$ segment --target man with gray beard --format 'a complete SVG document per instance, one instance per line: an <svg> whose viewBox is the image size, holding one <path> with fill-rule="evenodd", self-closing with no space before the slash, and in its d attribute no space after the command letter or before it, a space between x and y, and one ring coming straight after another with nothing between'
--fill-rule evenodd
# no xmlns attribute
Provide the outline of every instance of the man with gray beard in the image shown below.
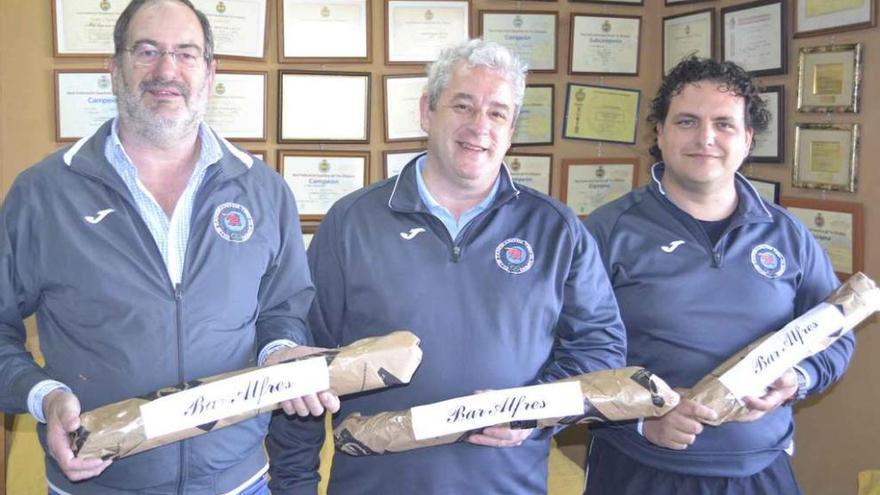
<svg viewBox="0 0 880 495"><path fill-rule="evenodd" d="M0 410L15 413L29 412L39 421L38 432L45 451L49 494L200 493L268 494L263 439L270 418L265 414L227 428L119 460L75 457L69 435L80 427L79 412L198 378L312 352L310 335L304 322L314 294L307 266L295 202L289 189L276 172L215 134L203 121L216 67L208 19L187 0L133 0L121 15L114 31L115 53L109 64L120 112L91 136L53 154L18 176L0 210ZM338 399L328 391L283 403L287 414L318 415L339 409ZM35 313L46 366L41 368L26 350L23 319Z"/></svg>

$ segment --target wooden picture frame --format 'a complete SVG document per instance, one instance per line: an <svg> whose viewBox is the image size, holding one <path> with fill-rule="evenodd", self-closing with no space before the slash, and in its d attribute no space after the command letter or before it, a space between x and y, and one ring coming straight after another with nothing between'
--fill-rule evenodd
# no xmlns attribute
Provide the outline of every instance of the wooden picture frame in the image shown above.
<svg viewBox="0 0 880 495"><path fill-rule="evenodd" d="M113 33L115 24L125 5L114 5L110 1L80 0L50 0L52 19L53 57L63 58L104 57L114 54ZM81 9L74 20L67 17L68 10L72 12L85 3L98 6L89 10Z"/></svg>
<svg viewBox="0 0 880 495"><path fill-rule="evenodd" d="M472 7L470 0L384 0L385 20L385 60L387 65L408 65L415 64L420 65L434 61L442 48L454 45L471 38L472 30L470 18ZM446 33L453 35L441 45L432 43L433 33L422 33L403 30L401 26L396 25L402 21L394 16L398 8L402 10L408 8L426 9L423 15L425 20L432 21L436 16L433 11L439 9L457 9L455 27L463 28L463 32ZM403 48L397 44L405 44L409 48Z"/></svg>
<svg viewBox="0 0 880 495"><path fill-rule="evenodd" d="M864 206L860 203L824 200L808 198L782 197L779 202L802 222L812 233L828 255L840 280L844 281L854 273L864 270Z"/></svg>
<svg viewBox="0 0 880 495"><path fill-rule="evenodd" d="M562 160L560 200L571 208L581 218L585 218L598 207L616 199L634 189L637 183L639 161L638 157L603 158L575 158ZM573 190L573 184L581 184ZM575 172L574 167L583 169ZM598 185L602 187L589 187Z"/></svg>
<svg viewBox="0 0 880 495"><path fill-rule="evenodd" d="M861 4L855 8L852 7L834 10L835 4L831 2L812 0L793 0L795 5L793 12L793 34L794 38L833 34L854 30L873 28L877 25L877 16L878 4L877 0L861 0ZM829 9L823 12L822 8Z"/></svg>
<svg viewBox="0 0 880 495"><path fill-rule="evenodd" d="M388 178L399 174L399 172L409 161L425 151L424 148L413 148L409 149L383 150L383 177L387 179ZM402 157L401 160L397 158ZM402 166L399 164L403 162Z"/></svg>
<svg viewBox="0 0 880 495"><path fill-rule="evenodd" d="M566 90L565 113L563 120L563 138L627 144L635 144L637 140L641 92L636 89L569 83Z"/></svg>
<svg viewBox="0 0 880 495"><path fill-rule="evenodd" d="M752 2L725 7L721 9L721 61L734 61L755 76L783 75L787 73L788 61L787 11L784 0L758 0ZM772 17L767 23L757 23L750 20L760 18L762 14ZM744 18L747 22L746 27L737 26Z"/></svg>
<svg viewBox="0 0 880 495"><path fill-rule="evenodd" d="M509 150L505 156L504 161L507 166L513 180L519 184L530 187L549 196L552 196L553 172L553 155L550 153L541 153L521 152L514 150ZM546 165L534 162L546 160ZM543 168L539 170L534 169L539 166Z"/></svg>
<svg viewBox="0 0 880 495"><path fill-rule="evenodd" d="M427 132L421 129L420 116L420 99L427 82L427 76L423 74L384 74L383 79L383 125L385 142L427 141ZM395 98L389 98L389 94L394 94Z"/></svg>
<svg viewBox="0 0 880 495"><path fill-rule="evenodd" d="M751 184L762 198L766 201L772 202L774 204L779 204L781 189L781 183L777 181L773 181L749 176L744 176Z"/></svg>
<svg viewBox="0 0 880 495"><path fill-rule="evenodd" d="M74 142L95 132L103 123L117 115L117 107L116 98L112 90L112 75L105 69L55 69L54 74L54 125L56 142Z"/></svg>
<svg viewBox="0 0 880 495"><path fill-rule="evenodd" d="M326 20L313 19L304 26L298 26L297 30L288 25L286 15L291 14L290 9L285 13L285 4L291 4L290 0L277 0L278 6L277 24L278 40L278 57L280 63L372 63L372 0L337 0L330 3L321 3L317 0L299 0L295 2L306 8L304 15L313 14L311 7L319 8L317 16ZM331 7L336 8L341 7L355 8L360 7L364 19L356 19L357 24L362 24L363 32L353 32L350 37L359 39L363 33L363 41L353 39L347 40L359 46L349 46L344 50L330 51L327 43L330 39L337 38L355 29L351 20L343 17L342 22L334 23L328 22L335 12ZM296 32L303 38L298 40L304 45L302 53L288 53L289 43L296 46L286 28ZM343 10L343 16L354 13Z"/></svg>
<svg viewBox="0 0 880 495"><path fill-rule="evenodd" d="M782 163L785 159L785 130L787 123L785 119L785 85L766 86L761 92L762 98L767 98L767 108L771 114L766 137L757 134L753 137L754 145L747 160L751 162L768 163Z"/></svg>
<svg viewBox="0 0 880 495"><path fill-rule="evenodd" d="M478 33L481 38L501 44L517 55L528 64L530 73L553 73L557 72L559 20L559 12L551 11L491 10L480 10L479 15ZM487 20L489 16L506 17L514 16L511 22L515 30L526 23L521 19L532 17L552 17L552 33L543 33L547 39L538 39L538 54L533 53L534 46L529 46L534 43L536 34L526 32L512 36L513 40L508 41L506 34L512 30L504 30L505 36L487 36L486 29ZM551 48L547 48L547 43L552 43ZM545 27L547 22L545 18Z"/></svg>
<svg viewBox="0 0 880 495"><path fill-rule="evenodd" d="M212 95L208 102L205 120L219 135L231 141L266 141L268 136L268 97L268 82L269 76L267 71L224 70L217 71L212 90ZM255 108L259 106L262 116L259 120L252 119L251 125L259 125L259 129L253 129L243 125L244 119L240 116L252 114ZM239 94L230 100L228 105L221 105L229 86L237 87ZM255 85L261 86L261 94L259 99L255 98ZM235 109L235 104L244 106ZM262 83L258 82L257 78L262 78ZM255 80L246 82L246 78ZM226 126L232 127L227 130Z"/></svg>
<svg viewBox="0 0 880 495"><path fill-rule="evenodd" d="M241 28L233 25L231 20L226 15L229 7L226 2L214 0L193 0L193 4L208 18L214 34L214 54L216 58L234 60L265 61L267 57L268 38L269 0L255 0L263 3L261 19L256 19L260 24L256 29L256 36L253 40L243 39L250 42L250 52L239 48L247 44L240 37L236 39L236 30ZM248 6L250 2L236 2L232 5ZM244 16L232 14L232 18L239 19ZM261 30L262 36L258 35Z"/></svg>
<svg viewBox="0 0 880 495"><path fill-rule="evenodd" d="M675 66L685 57L693 54L701 58L716 58L715 28L715 8L701 10L662 17L662 48L661 52L664 74L668 73ZM678 34L679 25L683 25L685 36L690 36L691 25L708 15L708 30L707 39L690 39L678 46L674 45ZM684 56L673 57L671 53L684 54ZM708 53L705 51L706 45L708 42ZM684 23L689 20L693 23ZM697 50L695 53L692 48Z"/></svg>
<svg viewBox="0 0 880 495"><path fill-rule="evenodd" d="M518 116L512 140L512 146L530 146L553 145L555 140L555 86L551 84L527 84L522 107Z"/></svg>
<svg viewBox="0 0 880 495"><path fill-rule="evenodd" d="M592 14L572 13L570 17L568 74L574 75L631 76L639 76L639 71L641 44L642 20L641 16L601 14ZM613 36L617 40L629 38L629 43L624 42L609 44L600 41ZM615 24L617 30L623 29L625 37L621 38L615 30ZM597 32L593 29L601 20Z"/></svg>
<svg viewBox="0 0 880 495"><path fill-rule="evenodd" d="M370 100L371 72L345 72L280 70L278 74L278 143L369 143L370 129ZM349 117L354 113L354 122L348 123ZM319 122L313 119L326 119Z"/></svg>
<svg viewBox="0 0 880 495"><path fill-rule="evenodd" d="M369 151L315 150L278 149L276 168L295 195L301 223L313 221L320 222L333 204L341 198L367 185L369 180L369 165L370 155ZM296 170L286 167L301 167ZM342 171L333 170L342 166ZM325 177L332 172L333 177ZM329 162L335 159L334 164Z"/></svg>
<svg viewBox="0 0 880 495"><path fill-rule="evenodd" d="M796 123L795 128L795 145L792 175L792 187L819 189L830 191L855 192L857 184L860 138L860 124L830 124Z"/></svg>

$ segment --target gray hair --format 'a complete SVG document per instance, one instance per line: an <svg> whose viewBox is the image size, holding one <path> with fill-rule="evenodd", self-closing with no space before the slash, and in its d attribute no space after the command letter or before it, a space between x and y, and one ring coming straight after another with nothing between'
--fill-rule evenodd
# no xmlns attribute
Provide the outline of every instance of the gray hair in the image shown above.
<svg viewBox="0 0 880 495"><path fill-rule="evenodd" d="M125 46L127 41L128 31L131 20L140 8L147 4L156 3L163 0L132 0L120 15L115 25L113 36L115 52L113 57L118 60L122 53L129 48ZM207 63L212 62L214 55L214 40L209 21L206 15L200 11L188 0L172 0L182 4L192 10L196 16L202 28L204 36L204 57Z"/></svg>
<svg viewBox="0 0 880 495"><path fill-rule="evenodd" d="M481 67L502 72L510 84L514 95L515 111L514 116L518 115L524 99L527 64L503 46L497 43L476 38L443 50L437 60L427 66L428 79L425 91L427 95L430 109L435 110L441 93L448 85L451 74L459 62L464 62L470 67Z"/></svg>

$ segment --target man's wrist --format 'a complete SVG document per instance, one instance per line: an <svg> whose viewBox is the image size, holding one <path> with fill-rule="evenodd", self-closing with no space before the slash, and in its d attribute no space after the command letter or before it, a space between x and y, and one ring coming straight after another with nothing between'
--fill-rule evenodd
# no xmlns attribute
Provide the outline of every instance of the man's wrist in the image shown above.
<svg viewBox="0 0 880 495"><path fill-rule="evenodd" d="M44 413L44 398L51 392L60 389L68 393L72 393L71 389L63 383L53 380L42 380L32 387L28 395L27 405L29 413L40 423L46 423L46 419Z"/></svg>
<svg viewBox="0 0 880 495"><path fill-rule="evenodd" d="M258 365L262 366L270 354L282 348L294 348L298 346L298 344L288 339L280 339L268 343L260 352L258 356Z"/></svg>

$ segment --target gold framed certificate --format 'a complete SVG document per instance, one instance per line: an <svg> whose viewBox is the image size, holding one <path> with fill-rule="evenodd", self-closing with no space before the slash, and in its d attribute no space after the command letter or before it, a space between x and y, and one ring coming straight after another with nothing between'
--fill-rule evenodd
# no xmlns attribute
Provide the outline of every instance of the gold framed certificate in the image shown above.
<svg viewBox="0 0 880 495"><path fill-rule="evenodd" d="M864 241L863 204L858 203L787 197L782 197L780 203L786 208L807 227L828 255L839 278L843 281L853 274L864 269L863 259Z"/></svg>
<svg viewBox="0 0 880 495"><path fill-rule="evenodd" d="M350 72L324 72L281 70L279 74L279 143L312 142L369 143L369 115L370 73Z"/></svg>
<svg viewBox="0 0 880 495"><path fill-rule="evenodd" d="M518 183L529 187L547 195L551 195L552 173L552 154L543 154L521 153L515 152L507 154L504 160L514 181Z"/></svg>
<svg viewBox="0 0 880 495"><path fill-rule="evenodd" d="M279 15L279 58L282 63L293 62L371 62L371 0L280 0L279 4L281 11Z"/></svg>
<svg viewBox="0 0 880 495"><path fill-rule="evenodd" d="M794 0L795 8L794 37L802 37L828 34L873 27L877 25L877 0Z"/></svg>
<svg viewBox="0 0 880 495"><path fill-rule="evenodd" d="M436 60L442 49L465 41L470 38L469 1L451 0L387 0L385 5L386 15L386 37L385 54L387 64L419 64Z"/></svg>
<svg viewBox="0 0 880 495"><path fill-rule="evenodd" d="M399 174L402 170L409 162L420 154L424 153L425 149L405 149L403 150L389 150L383 151L384 173L384 177L387 178L392 177Z"/></svg>
<svg viewBox="0 0 880 495"><path fill-rule="evenodd" d="M383 98L385 105L384 120L385 142L408 141L427 140L427 133L421 128L420 113L420 98L424 91L427 81L427 77L423 75L383 75L384 87Z"/></svg>
<svg viewBox="0 0 880 495"><path fill-rule="evenodd" d="M862 66L862 43L834 45L801 48L799 52L798 71L798 89L797 106L799 112L841 112L854 113L859 111L860 89Z"/></svg>
<svg viewBox="0 0 880 495"><path fill-rule="evenodd" d="M579 217L584 218L597 208L631 191L636 186L636 173L638 166L638 158L585 158L581 159L563 159L562 164L562 189L561 200L569 206Z"/></svg>
<svg viewBox="0 0 880 495"><path fill-rule="evenodd" d="M114 53L113 30L118 17L131 0L51 0L53 27L53 45L55 57L109 55Z"/></svg>
<svg viewBox="0 0 880 495"><path fill-rule="evenodd" d="M571 31L569 69L569 74L600 75L638 75L639 64L641 17L635 16L623 16L571 14Z"/></svg>
<svg viewBox="0 0 880 495"><path fill-rule="evenodd" d="M563 138L620 143L635 144L637 135L640 94L639 90L569 83L567 89L565 111L563 122Z"/></svg>
<svg viewBox="0 0 880 495"><path fill-rule="evenodd" d="M721 8L721 24L722 60L735 62L753 75L760 76L786 74L787 69L786 10L784 0L760 0L749 3Z"/></svg>
<svg viewBox="0 0 880 495"><path fill-rule="evenodd" d="M795 129L795 148L792 185L796 187L812 188L835 191L856 192L859 150L859 124L821 124L797 123Z"/></svg>
<svg viewBox="0 0 880 495"><path fill-rule="evenodd" d="M192 0L193 5L208 18L214 38L215 48L215 55L226 58L257 59L265 59L266 48L268 37L267 23L268 13L268 5L266 0Z"/></svg>
<svg viewBox="0 0 880 495"><path fill-rule="evenodd" d="M103 123L117 115L116 97L113 93L111 73L98 69L55 70L55 138L57 142L74 141L94 133Z"/></svg>
<svg viewBox="0 0 880 495"><path fill-rule="evenodd" d="M480 12L480 35L483 39L496 42L506 47L527 63L530 72L555 72L557 68L557 47L558 17L557 12L537 11L519 11L485 10Z"/></svg>
<svg viewBox="0 0 880 495"><path fill-rule="evenodd" d="M760 98L765 102L767 110L771 113L766 131L759 133L755 133L753 140L753 147L749 156L749 162L759 162L780 163L784 161L784 129L785 89L783 85L766 86L763 91L759 93Z"/></svg>
<svg viewBox="0 0 880 495"><path fill-rule="evenodd" d="M775 204L779 204L779 200L781 187L781 182L773 181L751 177L746 177L751 185L752 185L764 201Z"/></svg>
<svg viewBox="0 0 880 495"><path fill-rule="evenodd" d="M552 84L537 84L526 86L522 107L517 118L515 129L511 144L520 146L531 145L552 145L554 141L553 127L554 125L555 89Z"/></svg>
<svg viewBox="0 0 880 495"><path fill-rule="evenodd" d="M714 32L715 28L715 8L675 15L663 18L662 33L662 40L663 49L662 53L664 73L667 73L684 58L695 56L702 58L715 58Z"/></svg>
<svg viewBox="0 0 880 495"><path fill-rule="evenodd" d="M257 71L217 71L215 78L205 117L205 121L220 135L230 140L265 141L267 137L267 123L268 107L266 95L268 94L268 73Z"/></svg>
<svg viewBox="0 0 880 495"><path fill-rule="evenodd" d="M334 203L340 198L365 186L368 178L369 151L326 151L278 150L278 165L279 171L293 192L302 222L311 221L320 221Z"/></svg>

